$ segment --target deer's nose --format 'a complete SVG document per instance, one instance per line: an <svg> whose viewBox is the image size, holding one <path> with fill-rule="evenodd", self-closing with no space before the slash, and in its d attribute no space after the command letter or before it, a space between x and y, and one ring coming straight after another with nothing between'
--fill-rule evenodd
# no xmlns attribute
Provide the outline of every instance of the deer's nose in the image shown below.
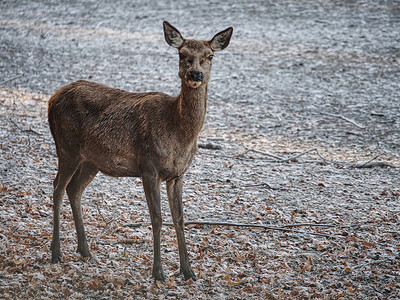
<svg viewBox="0 0 400 300"><path fill-rule="evenodd" d="M189 74L189 79L193 81L202 81L202 73L197 71L190 71Z"/></svg>

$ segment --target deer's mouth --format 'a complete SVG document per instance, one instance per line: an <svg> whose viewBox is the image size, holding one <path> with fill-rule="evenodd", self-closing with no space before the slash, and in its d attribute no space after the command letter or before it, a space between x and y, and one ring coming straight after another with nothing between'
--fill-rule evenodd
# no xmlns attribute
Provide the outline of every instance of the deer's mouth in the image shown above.
<svg viewBox="0 0 400 300"><path fill-rule="evenodd" d="M202 81L198 81L190 80L191 79L187 80L187 85L192 88L196 88L200 87L200 86L202 83Z"/></svg>
<svg viewBox="0 0 400 300"><path fill-rule="evenodd" d="M192 88L198 88L202 83L204 78L203 77L203 73L199 71L193 70L192 70L186 74L186 81L188 86Z"/></svg>

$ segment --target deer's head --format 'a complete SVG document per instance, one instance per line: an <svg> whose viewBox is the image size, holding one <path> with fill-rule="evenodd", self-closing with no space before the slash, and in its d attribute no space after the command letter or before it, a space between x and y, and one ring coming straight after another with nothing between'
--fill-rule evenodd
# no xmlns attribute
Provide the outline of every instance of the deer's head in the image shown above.
<svg viewBox="0 0 400 300"><path fill-rule="evenodd" d="M209 83L213 56L214 56L214 52L225 49L229 44L234 29L230 27L218 33L209 41L184 39L178 30L166 21L163 22L165 40L171 46L178 49L179 55L179 72L178 74L184 84L192 88L197 88L203 84Z"/></svg>

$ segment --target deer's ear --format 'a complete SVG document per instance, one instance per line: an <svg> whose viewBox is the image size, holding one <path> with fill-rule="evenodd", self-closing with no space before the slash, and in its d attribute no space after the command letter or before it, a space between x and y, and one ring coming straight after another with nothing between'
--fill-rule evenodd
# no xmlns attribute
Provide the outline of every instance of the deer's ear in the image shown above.
<svg viewBox="0 0 400 300"><path fill-rule="evenodd" d="M213 37L209 43L210 46L213 51L219 51L224 49L228 46L233 32L233 28L231 27L228 28L218 33Z"/></svg>
<svg viewBox="0 0 400 300"><path fill-rule="evenodd" d="M184 41L184 40L180 32L174 27L169 23L166 21L163 22L164 33L165 39L168 44L172 47L176 48L180 48L182 45Z"/></svg>

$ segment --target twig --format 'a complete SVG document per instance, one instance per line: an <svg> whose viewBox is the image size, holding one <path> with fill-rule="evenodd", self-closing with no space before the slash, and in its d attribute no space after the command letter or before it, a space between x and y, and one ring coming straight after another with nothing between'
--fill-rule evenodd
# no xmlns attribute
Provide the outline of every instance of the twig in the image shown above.
<svg viewBox="0 0 400 300"><path fill-rule="evenodd" d="M372 159L368 161L361 161L357 162L354 166L356 168L365 168L380 167L384 167L386 166L395 167L389 163L385 161L374 161L375 159L379 157L380 156L377 156Z"/></svg>
<svg viewBox="0 0 400 300"><path fill-rule="evenodd" d="M243 156L247 153L251 151L257 153L267 156L277 159L278 162L288 162L293 160L308 153L312 151L317 151L317 148L312 148L305 151L301 153L291 157L287 158L283 158L281 157L268 152L266 152L254 149L246 148L246 151L240 155L238 157Z"/></svg>
<svg viewBox="0 0 400 300"><path fill-rule="evenodd" d="M301 156L302 156L310 152L315 151L318 149L316 148L313 148L309 149L299 154L286 159L281 160L281 162L288 162L298 158Z"/></svg>
<svg viewBox="0 0 400 300"><path fill-rule="evenodd" d="M366 161L357 162L356 167L361 168L365 167L367 165L378 158L379 156L380 155L376 155L376 156L368 161L364 162Z"/></svg>
<svg viewBox="0 0 400 300"><path fill-rule="evenodd" d="M103 215L99 206L98 202L96 200L95 202L96 206L99 214L101 218L102 218L105 223L105 224L102 231L99 235L97 239L99 239L104 233L109 225L119 217L115 217L108 221L106 219ZM102 198L103 198L102 194L101 197Z"/></svg>
<svg viewBox="0 0 400 300"><path fill-rule="evenodd" d="M209 143L211 142L207 143L198 143L198 147L203 149L220 150L222 149L221 145L213 143Z"/></svg>
<svg viewBox="0 0 400 300"><path fill-rule="evenodd" d="M251 151L252 152L258 153L260 154L274 158L278 160L282 160L285 158L280 157L269 152L267 152L259 150L254 149L246 148L246 151L239 156L244 156L246 154Z"/></svg>
<svg viewBox="0 0 400 300"><path fill-rule="evenodd" d="M16 123L11 119L10 118L10 122L14 124L21 132L28 132L33 133L37 135L42 135L41 133L37 132L30 128L28 129L23 129Z"/></svg>
<svg viewBox="0 0 400 300"><path fill-rule="evenodd" d="M342 164L336 161L329 160L324 157L319 153L318 149L317 149L315 150L317 154L324 162L324 163L329 162L327 163L338 164L336 165Z"/></svg>
<svg viewBox="0 0 400 300"><path fill-rule="evenodd" d="M373 112L373 111L369 114L372 116L376 116L383 117L386 115L384 113L380 112Z"/></svg>
<svg viewBox="0 0 400 300"><path fill-rule="evenodd" d="M290 224L281 226L282 228L293 227L312 226L310 227L335 227L335 225L329 224L312 223L296 223L294 224Z"/></svg>
<svg viewBox="0 0 400 300"><path fill-rule="evenodd" d="M362 268L369 265L374 265L388 262L392 262L392 260L390 259L384 259L382 260L378 260L367 263L361 264L354 267L353 268L353 269L357 269Z"/></svg>
<svg viewBox="0 0 400 300"><path fill-rule="evenodd" d="M236 223L222 222L200 221L188 221L183 224L188 225L213 225L226 226L247 227L261 228L269 230L281 231L295 233L299 233L312 235L324 237L328 238L332 238L332 236L324 234L319 233L315 233L306 231L294 230L282 227L275 227L267 225L259 224L254 224ZM173 223L169 223L167 222L162 224L169 226L174 226Z"/></svg>
<svg viewBox="0 0 400 300"><path fill-rule="evenodd" d="M246 151L240 155L238 155L238 157L243 156L250 151L253 152L268 156L277 159L276 161L279 162L289 162L302 156L310 152L315 151L320 158L321 158L323 162L317 161L312 161L312 163L324 163L341 164L338 162L329 160L322 156L318 150L318 148L312 148L291 157L287 158L283 158L279 156L275 155L271 153L258 150L254 149L246 148Z"/></svg>
<svg viewBox="0 0 400 300"><path fill-rule="evenodd" d="M0 81L0 85L2 85L8 82L19 78L25 75L23 74L16 76L5 80L1 82Z"/></svg>
<svg viewBox="0 0 400 300"><path fill-rule="evenodd" d="M269 189L275 190L278 189L273 187L267 183L261 183L259 184L246 184L241 186L244 187L254 187L265 186Z"/></svg>
<svg viewBox="0 0 400 300"><path fill-rule="evenodd" d="M123 227L128 227L133 228L140 227L144 224L142 223L131 223L127 224L124 224Z"/></svg>
<svg viewBox="0 0 400 300"><path fill-rule="evenodd" d="M307 234L329 238L334 238L334 237L326 234L316 233L305 231L289 229L288 227L314 226L317 227L336 227L333 225L328 224L306 223L290 224L279 227L275 227L267 225L261 224L254 224L236 223L224 222L202 221L187 221L183 224L188 225L211 225L220 226L247 227L262 228L268 230L282 231L286 232ZM143 225L142 223L133 223L129 224L122 225L125 227L139 227ZM170 222L164 222L163 225L168 226L174 226L174 224Z"/></svg>
<svg viewBox="0 0 400 300"><path fill-rule="evenodd" d="M361 129L365 129L365 126L363 126L350 119L347 118L341 115L332 114L328 113L324 113L324 112L321 114L341 119L352 124L357 127Z"/></svg>

